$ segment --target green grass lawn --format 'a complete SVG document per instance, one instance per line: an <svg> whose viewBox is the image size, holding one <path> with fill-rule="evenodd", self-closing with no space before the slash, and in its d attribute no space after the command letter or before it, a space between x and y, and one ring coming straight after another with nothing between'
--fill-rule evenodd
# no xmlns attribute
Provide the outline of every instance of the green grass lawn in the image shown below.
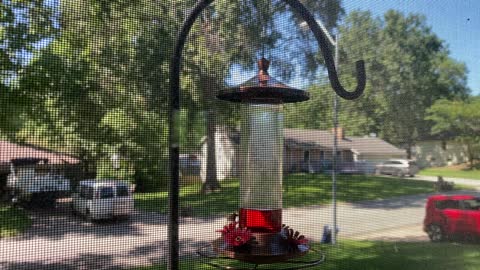
<svg viewBox="0 0 480 270"><path fill-rule="evenodd" d="M449 270L456 269L469 270L480 269L480 249L478 245L447 243L413 242L398 242L400 243L386 242L350 241L342 241L336 246L324 245L318 244L313 246L315 249L324 251L326 255L326 262L318 266L309 269L333 270L338 269L361 270L406 270ZM203 259L192 258L190 259L185 259L181 261L181 269L198 269L213 270L214 268L207 265ZM135 270L162 270L167 268L163 265L157 266L138 268ZM303 258L304 260L314 259L313 253ZM232 264L230 261L215 260L215 262L228 263ZM234 266L242 266L242 263L233 263ZM275 265L277 268L282 267L282 265Z"/></svg>
<svg viewBox="0 0 480 270"><path fill-rule="evenodd" d="M380 199L404 195L426 193L433 192L433 183L405 178L399 179L373 176L353 175L339 175L337 183L337 195L338 201L345 202ZM222 187L221 191L207 195L203 195L199 194L201 184L195 184L186 186L181 189L180 207L185 208L191 208L196 216L207 216L213 214L223 214L232 212L237 210L238 206L239 188L239 182L234 180L221 182ZM331 198L331 176L319 174L293 174L285 177L283 184L284 189L283 198L284 208L299 206L318 205L324 204L330 202ZM145 210L166 213L168 205L167 192L158 192L156 193L143 193L135 194L135 201L137 208Z"/></svg>
<svg viewBox="0 0 480 270"><path fill-rule="evenodd" d="M470 169L466 166L451 166L447 167L437 167L427 168L419 172L419 175L436 176L440 176L456 178L460 178L475 179L480 180L480 169L478 168L474 169Z"/></svg>
<svg viewBox="0 0 480 270"><path fill-rule="evenodd" d="M31 221L24 210L5 205L0 205L0 238L12 236L16 235L22 232L26 229L31 226Z"/></svg>

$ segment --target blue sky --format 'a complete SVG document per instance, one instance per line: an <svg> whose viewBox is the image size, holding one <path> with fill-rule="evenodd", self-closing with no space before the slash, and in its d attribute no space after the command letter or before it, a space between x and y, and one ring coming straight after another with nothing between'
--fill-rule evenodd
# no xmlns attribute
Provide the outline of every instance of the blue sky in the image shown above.
<svg viewBox="0 0 480 270"><path fill-rule="evenodd" d="M447 43L452 57L457 60L465 63L469 71L468 78L468 85L472 91L472 94L480 95L480 0L344 0L343 5L347 12L357 9L364 10L370 10L374 16L380 16L390 9L395 9L407 13L413 12L422 14L426 16L427 23L437 35Z"/></svg>

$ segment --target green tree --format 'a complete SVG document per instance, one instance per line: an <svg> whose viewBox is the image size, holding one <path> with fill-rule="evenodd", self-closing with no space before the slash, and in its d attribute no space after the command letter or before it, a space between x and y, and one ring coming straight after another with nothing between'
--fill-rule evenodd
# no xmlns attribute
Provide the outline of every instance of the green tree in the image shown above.
<svg viewBox="0 0 480 270"><path fill-rule="evenodd" d="M25 115L25 124L18 134L18 138L56 149L66 151L81 157L88 171L97 169L99 176L108 176L116 174L107 168L112 154L121 154L122 165L129 169L119 172L121 177L134 178L139 186L149 189L163 185L167 182L167 127L168 69L175 36L185 15L185 7L192 5L192 1L161 2L116 0L112 1L60 0L58 23L59 33L49 45L34 55L32 62L21 75L20 89L28 92L27 99L33 101L31 108ZM280 27L274 25L283 14L290 14L284 4L267 1L219 1L205 12L192 31L185 51L182 85L182 116L186 120L182 129L182 141L189 142L188 134L194 129L212 135L212 127L219 121L232 125L236 123L235 109L215 101L216 90L223 87L231 66L238 63L250 68L262 46L275 50L282 37ZM305 1L317 14L330 18L329 14L339 14L341 8L326 12L319 3L338 3L333 0ZM259 38L260 20L269 27L270 33ZM198 146L188 142L188 150Z"/></svg>
<svg viewBox="0 0 480 270"><path fill-rule="evenodd" d="M432 128L431 133L435 135L440 135L453 137L465 146L468 154L468 158L470 163L470 167L473 168L475 160L480 160L480 97L471 97L464 100L450 100L442 99L435 102L427 111L428 114L426 120L432 121L434 124Z"/></svg>
<svg viewBox="0 0 480 270"><path fill-rule="evenodd" d="M233 125L237 123L234 110L229 109L227 105L215 99L216 91L223 88L231 66L235 64L239 64L248 69L255 68L255 57L262 51L267 50L271 51L280 50L287 52L290 57L298 54L298 50L286 45L292 39L291 32L284 32L281 26L285 24L285 18L289 18L291 22L299 25L300 21L297 14L292 14L288 8L283 2L273 3L269 1L218 1L202 14L197 25L193 28L189 45L187 46L185 59L186 63L185 68L187 74L192 78L194 83L190 88L190 95L198 98L200 106L195 107L204 111L207 148L207 168L205 182L201 191L206 192L220 188L216 177L215 142L214 138L217 122ZM329 23L329 27L333 26L343 11L340 6L340 1L334 0L324 0L320 1L305 1L305 5L315 14L327 19ZM276 71L286 77L292 73L293 65L273 55ZM300 28L296 27L295 37L301 41L311 41L302 33ZM331 5L331 9L324 9L325 5ZM303 56L308 55L308 50L305 50Z"/></svg>
<svg viewBox="0 0 480 270"><path fill-rule="evenodd" d="M164 14L171 4L146 1L61 1L59 22L61 34L36 56L20 81L22 88L34 90L31 98L37 100L29 117L29 124L18 134L27 140L40 139L40 144L67 151L82 158L86 170L91 171L96 169L99 177L116 175L127 180L135 179L140 190L154 190L166 185L167 177L167 109L166 102L168 62L173 42L173 34L176 22L173 12ZM120 171L114 171L109 160L113 154L120 154L122 167Z"/></svg>
<svg viewBox="0 0 480 270"><path fill-rule="evenodd" d="M339 30L341 35L340 44L340 75L342 83L351 88L355 85L353 63L361 58L366 61L367 83L364 95L354 102L340 100L339 124L348 127L347 132L352 135L362 135L375 132L385 139L397 145L405 147L408 152L418 139L429 135L431 123L425 120L426 111L437 99L467 96L469 90L466 86L466 70L465 65L454 60L449 55L447 45L436 36L427 25L424 17L414 14L405 15L397 11L390 10L381 18L373 18L369 12L355 11L348 14ZM300 104L287 114L287 125L294 127L299 125L311 128L320 128L331 127L332 99L328 84L324 83L311 87L312 94L321 96L314 97L310 104ZM304 118L290 117L298 112Z"/></svg>
<svg viewBox="0 0 480 270"><path fill-rule="evenodd" d="M10 136L20 128L22 121L20 117L23 109L28 108L28 105L23 98L25 93L22 93L16 86L17 77L28 62L28 58L31 53L35 52L40 42L52 37L55 32L53 25L54 15L52 8L47 5L46 1L40 0L5 0L0 3L0 131Z"/></svg>
<svg viewBox="0 0 480 270"><path fill-rule="evenodd" d="M430 129L429 123L424 120L426 109L432 105L434 101L440 98L454 96L456 92L446 92L450 89L439 82L439 72L445 72L445 70L437 67L444 61L455 62L446 57L447 52L443 43L431 30L427 25L424 17L414 14L405 16L399 12L389 11L384 16L384 28L381 34L382 44L380 48L382 56L382 71L380 76L389 80L384 83L385 98L388 108L385 115L385 123L382 130L383 136L393 143L405 146L410 158L410 149L418 139L428 134ZM456 89L460 88L462 93L466 93L465 81L451 81L458 84L450 86Z"/></svg>

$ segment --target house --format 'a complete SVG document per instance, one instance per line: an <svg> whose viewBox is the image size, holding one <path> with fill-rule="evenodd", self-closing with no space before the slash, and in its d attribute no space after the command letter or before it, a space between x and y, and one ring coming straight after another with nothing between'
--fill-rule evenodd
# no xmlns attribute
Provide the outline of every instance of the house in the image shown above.
<svg viewBox="0 0 480 270"><path fill-rule="evenodd" d="M70 170L73 168L77 168L80 164L80 160L72 156L56 152L31 145L22 145L6 141L0 141L0 191L4 188L8 174L10 173L10 168L11 160L20 159L41 159L46 161L46 164L41 166L46 166L50 169L61 171Z"/></svg>
<svg viewBox="0 0 480 270"><path fill-rule="evenodd" d="M50 150L31 145L22 145L6 141L0 141L0 171L9 170L10 162L13 159L22 159L31 158L44 159L48 160L48 164L55 166L78 164L80 163L80 160L72 156L65 154L60 153Z"/></svg>
<svg viewBox="0 0 480 270"><path fill-rule="evenodd" d="M465 163L469 161L467 150L466 146L458 142L451 139L439 139L431 138L429 139L423 140L416 143L416 145L412 147L412 154L415 159L417 163L420 167L432 167L456 165L456 164Z"/></svg>
<svg viewBox="0 0 480 270"><path fill-rule="evenodd" d="M332 170L334 135L333 131L298 129L284 129L284 162L283 169L285 173L306 171L304 172L317 172ZM375 165L385 160L393 158L406 158L406 151L398 148L387 142L375 136L366 136L362 137L346 136L343 128L338 128L337 134L338 142L337 152L338 170L343 171L369 173L373 173L375 169ZM240 135L238 131L219 126L215 137L216 145L217 178L220 180L238 175L239 165L239 153ZM201 177L205 180L206 168L206 143L204 140L200 156L201 164Z"/></svg>

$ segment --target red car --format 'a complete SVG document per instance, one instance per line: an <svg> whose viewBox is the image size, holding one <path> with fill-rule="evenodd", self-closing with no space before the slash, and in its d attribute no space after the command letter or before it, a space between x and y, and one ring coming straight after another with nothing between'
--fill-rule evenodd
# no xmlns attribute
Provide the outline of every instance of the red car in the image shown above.
<svg viewBox="0 0 480 270"><path fill-rule="evenodd" d="M426 206L426 215L424 221L424 230L428 235L432 242L437 242L451 238L455 236L459 236L469 240L479 238L480 236L480 198L468 195L455 195L451 196L441 195L437 195L429 197Z"/></svg>

